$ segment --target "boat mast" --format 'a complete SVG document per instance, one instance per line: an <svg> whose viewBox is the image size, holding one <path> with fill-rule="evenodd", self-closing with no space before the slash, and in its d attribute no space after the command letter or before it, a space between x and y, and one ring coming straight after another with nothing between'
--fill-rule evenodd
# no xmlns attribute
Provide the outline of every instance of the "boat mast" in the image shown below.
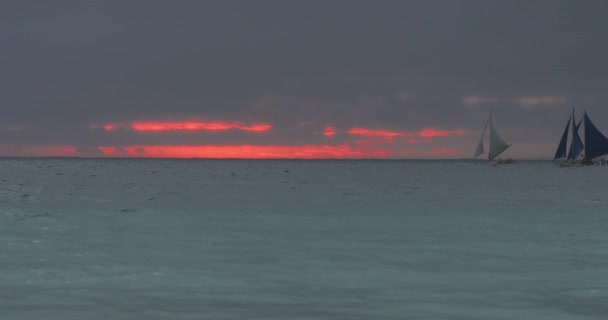
<svg viewBox="0 0 608 320"><path fill-rule="evenodd" d="M495 130L492 130L493 126L492 121L492 108L490 108L490 113L488 122L490 125L489 141L489 145L488 160L491 161L492 159L491 154L492 156L492 142L493 132L491 132Z"/></svg>

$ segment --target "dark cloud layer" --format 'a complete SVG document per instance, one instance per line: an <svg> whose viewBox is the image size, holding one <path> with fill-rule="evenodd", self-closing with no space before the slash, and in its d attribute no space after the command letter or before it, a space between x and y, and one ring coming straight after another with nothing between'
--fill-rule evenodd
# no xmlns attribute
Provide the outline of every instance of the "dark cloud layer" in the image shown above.
<svg viewBox="0 0 608 320"><path fill-rule="evenodd" d="M294 126L301 121L313 122L319 129L328 124L345 129L355 125L414 131L430 126L451 129L480 130L491 106L495 110L503 131L516 143L551 149L572 106L583 107L592 113L598 127L608 131L607 82L608 28L604 15L608 8L607 1L360 1L354 0L332 1L141 1L5 1L0 4L0 126L23 126L32 129L0 134L1 143L62 143L90 145L140 137L90 132L89 123L193 118L270 122L284 133L281 137L265 136L257 140L297 142L307 141ZM517 100L524 97L562 97L535 105ZM161 138L205 141L209 136L177 136ZM477 138L465 136L461 145L466 153ZM239 134L221 136L227 144L238 140ZM464 97L483 97L485 102L473 103Z"/></svg>

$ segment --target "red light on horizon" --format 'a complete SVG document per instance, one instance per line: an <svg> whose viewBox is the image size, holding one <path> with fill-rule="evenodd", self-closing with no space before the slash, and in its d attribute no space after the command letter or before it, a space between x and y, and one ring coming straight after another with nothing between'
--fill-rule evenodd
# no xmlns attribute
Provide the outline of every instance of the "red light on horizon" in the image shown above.
<svg viewBox="0 0 608 320"><path fill-rule="evenodd" d="M54 146L42 146L38 145L17 147L0 145L0 154L6 156L58 157L66 156L89 156L126 157L169 158L219 158L242 159L291 159L295 158L304 159L350 159L373 158L384 158L417 155L439 156L443 155L452 156L458 155L460 153L452 149L440 149L428 151L423 153L418 150L407 150L382 147L367 140L346 142L340 145L312 145L308 144L292 146L288 145L154 145L106 146L100 146L96 148L100 153L96 153L90 147L79 151L75 146L62 145Z"/></svg>
<svg viewBox="0 0 608 320"><path fill-rule="evenodd" d="M106 156L114 156L164 158L220 158L263 159L292 158L310 159L321 158L364 158L385 157L390 156L394 153L387 149L345 144L339 145L300 145L296 146L280 145L182 145L178 146L164 145L155 146L147 145L138 145L117 147L109 146L102 146L97 148Z"/></svg>

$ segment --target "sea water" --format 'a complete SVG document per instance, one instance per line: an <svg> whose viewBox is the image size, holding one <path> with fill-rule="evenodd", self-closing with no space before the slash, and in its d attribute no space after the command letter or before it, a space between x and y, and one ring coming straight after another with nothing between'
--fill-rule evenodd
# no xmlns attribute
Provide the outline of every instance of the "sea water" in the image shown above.
<svg viewBox="0 0 608 320"><path fill-rule="evenodd" d="M548 161L521 161L507 165L492 166L482 161L294 160L163 160L141 159L0 159L0 319L552 319L606 319L608 312L608 168L600 166L562 168Z"/></svg>

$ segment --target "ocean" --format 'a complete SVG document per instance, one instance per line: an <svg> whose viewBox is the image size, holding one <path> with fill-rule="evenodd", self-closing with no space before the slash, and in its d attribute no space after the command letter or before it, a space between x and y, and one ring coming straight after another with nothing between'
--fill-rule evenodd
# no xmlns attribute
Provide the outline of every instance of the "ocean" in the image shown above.
<svg viewBox="0 0 608 320"><path fill-rule="evenodd" d="M549 161L519 161L513 164L492 166L482 161L436 160L219 160L24 158L0 160L0 319L301 319L468 319L569 319L606 319L608 311L608 167L600 166L562 168Z"/></svg>

